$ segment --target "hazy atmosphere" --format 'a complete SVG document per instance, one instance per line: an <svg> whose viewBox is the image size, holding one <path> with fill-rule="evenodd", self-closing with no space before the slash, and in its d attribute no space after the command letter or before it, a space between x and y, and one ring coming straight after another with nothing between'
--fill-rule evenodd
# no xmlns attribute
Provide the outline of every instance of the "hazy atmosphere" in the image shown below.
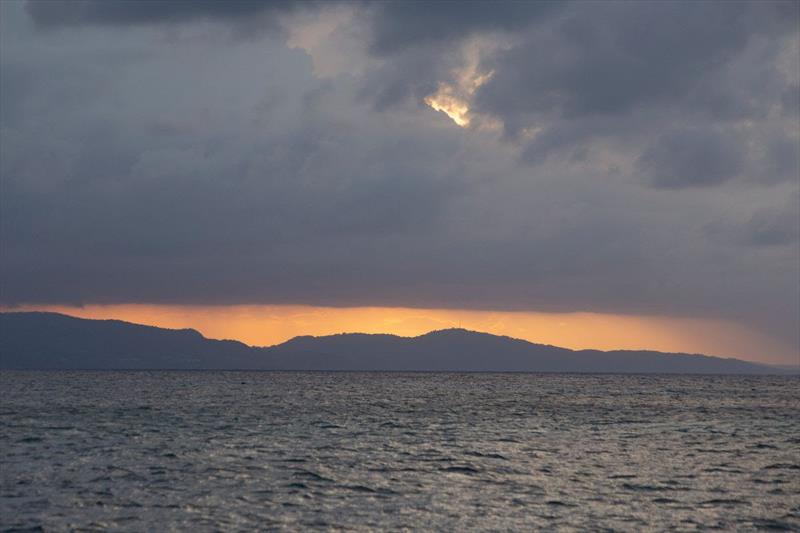
<svg viewBox="0 0 800 533"><path fill-rule="evenodd" d="M154 325L200 327L209 312L217 312L217 335L270 345L294 334L339 330L409 333L460 325L567 346L581 329L581 347L681 349L792 365L800 356L800 44L798 2L571 2L489 3L341 2L73 2L0 2L1 305L8 309L35 308L130 319L130 310L145 305ZM270 333L254 335L259 322L234 323L242 308L259 309ZM573 321L563 335L553 331L565 316ZM157 321L159 305L172 320Z"/></svg>

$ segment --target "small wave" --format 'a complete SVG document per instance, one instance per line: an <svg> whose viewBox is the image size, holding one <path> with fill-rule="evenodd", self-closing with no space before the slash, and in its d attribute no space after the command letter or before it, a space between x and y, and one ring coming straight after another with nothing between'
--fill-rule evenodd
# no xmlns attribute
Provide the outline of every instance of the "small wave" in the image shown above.
<svg viewBox="0 0 800 533"><path fill-rule="evenodd" d="M327 478L316 473L311 471L306 470L302 470L294 473L294 477L299 477L315 481L326 482L334 482L334 480Z"/></svg>
<svg viewBox="0 0 800 533"><path fill-rule="evenodd" d="M480 471L473 467L469 466L451 466L449 467L445 467L440 469L440 471L447 472L459 473L464 474L476 474Z"/></svg>
<svg viewBox="0 0 800 533"><path fill-rule="evenodd" d="M788 523L773 519L763 519L759 520L754 520L752 525L758 529L774 531L795 531L794 527Z"/></svg>
<svg viewBox="0 0 800 533"><path fill-rule="evenodd" d="M737 499L730 499L718 498L716 499L712 499L700 502L700 505L749 505L749 502L743 500Z"/></svg>
<svg viewBox="0 0 800 533"><path fill-rule="evenodd" d="M484 453L476 451L469 451L464 453L466 455L487 458L495 459L508 460L507 457L497 453Z"/></svg>
<svg viewBox="0 0 800 533"><path fill-rule="evenodd" d="M659 498L655 498L651 501L654 503L663 504L667 504L680 503L679 501L674 499L661 497L657 497Z"/></svg>
<svg viewBox="0 0 800 533"><path fill-rule="evenodd" d="M344 487L349 490L356 492L368 493L369 494L390 495L397 494L396 492L390 489L384 488L372 488L367 486L361 485L349 485Z"/></svg>
<svg viewBox="0 0 800 533"><path fill-rule="evenodd" d="M776 463L768 465L762 468L764 470L780 469L795 470L800 470L800 465L788 463Z"/></svg>
<svg viewBox="0 0 800 533"><path fill-rule="evenodd" d="M712 467L708 468L702 469L702 472L709 473L731 473L740 474L744 472L740 469L734 468L730 468Z"/></svg>
<svg viewBox="0 0 800 533"><path fill-rule="evenodd" d="M634 491L656 491L673 490L669 487L658 486L652 485L644 485L628 483L624 483L622 486L624 489Z"/></svg>
<svg viewBox="0 0 800 533"><path fill-rule="evenodd" d="M577 507L577 505L571 503L565 502L558 500L549 500L545 502L546 504L551 506L568 507Z"/></svg>

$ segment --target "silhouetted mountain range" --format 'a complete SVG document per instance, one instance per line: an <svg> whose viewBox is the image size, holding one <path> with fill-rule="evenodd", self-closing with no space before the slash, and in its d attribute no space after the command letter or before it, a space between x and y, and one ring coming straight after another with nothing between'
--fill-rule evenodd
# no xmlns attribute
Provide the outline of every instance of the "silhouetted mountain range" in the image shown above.
<svg viewBox="0 0 800 533"><path fill-rule="evenodd" d="M572 350L501 336L458 329L436 331L412 338L381 334L341 334L321 337L301 336L272 347L252 347L236 341L207 339L193 329L174 330L140 325L114 320L87 320L54 313L0 313L0 368L11 369L230 369L297 370L442 371L595 372L620 373L709 373L749 374L784 373L784 369L733 359L685 354L672 354L650 351L624 351Z"/></svg>

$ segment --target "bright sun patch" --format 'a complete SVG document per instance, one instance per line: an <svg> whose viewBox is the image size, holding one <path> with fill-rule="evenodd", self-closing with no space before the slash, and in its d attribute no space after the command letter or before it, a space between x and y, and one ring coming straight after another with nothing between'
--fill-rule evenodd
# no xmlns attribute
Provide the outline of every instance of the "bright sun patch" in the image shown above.
<svg viewBox="0 0 800 533"><path fill-rule="evenodd" d="M454 121L460 128L469 126L473 118L470 111L469 103L476 90L491 78L494 72L479 73L479 46L473 44L464 51L466 64L463 68L455 70L453 74L454 83L440 82L437 91L427 96L423 101L433 109L444 113Z"/></svg>
<svg viewBox="0 0 800 533"><path fill-rule="evenodd" d="M466 101L457 96L453 87L449 84L441 83L436 93L434 93L425 98L425 103L435 110L443 112L451 118L458 126L465 127L470 124L469 109Z"/></svg>

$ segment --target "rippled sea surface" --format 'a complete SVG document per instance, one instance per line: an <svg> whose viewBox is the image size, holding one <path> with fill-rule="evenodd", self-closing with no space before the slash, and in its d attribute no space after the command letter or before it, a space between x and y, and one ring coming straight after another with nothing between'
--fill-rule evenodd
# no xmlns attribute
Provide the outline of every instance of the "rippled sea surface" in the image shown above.
<svg viewBox="0 0 800 533"><path fill-rule="evenodd" d="M553 529L800 530L800 379L793 377L610 376L606 375L194 372L5 372L0 373L0 517L1 529L230 530L388 529L505 530Z"/></svg>

